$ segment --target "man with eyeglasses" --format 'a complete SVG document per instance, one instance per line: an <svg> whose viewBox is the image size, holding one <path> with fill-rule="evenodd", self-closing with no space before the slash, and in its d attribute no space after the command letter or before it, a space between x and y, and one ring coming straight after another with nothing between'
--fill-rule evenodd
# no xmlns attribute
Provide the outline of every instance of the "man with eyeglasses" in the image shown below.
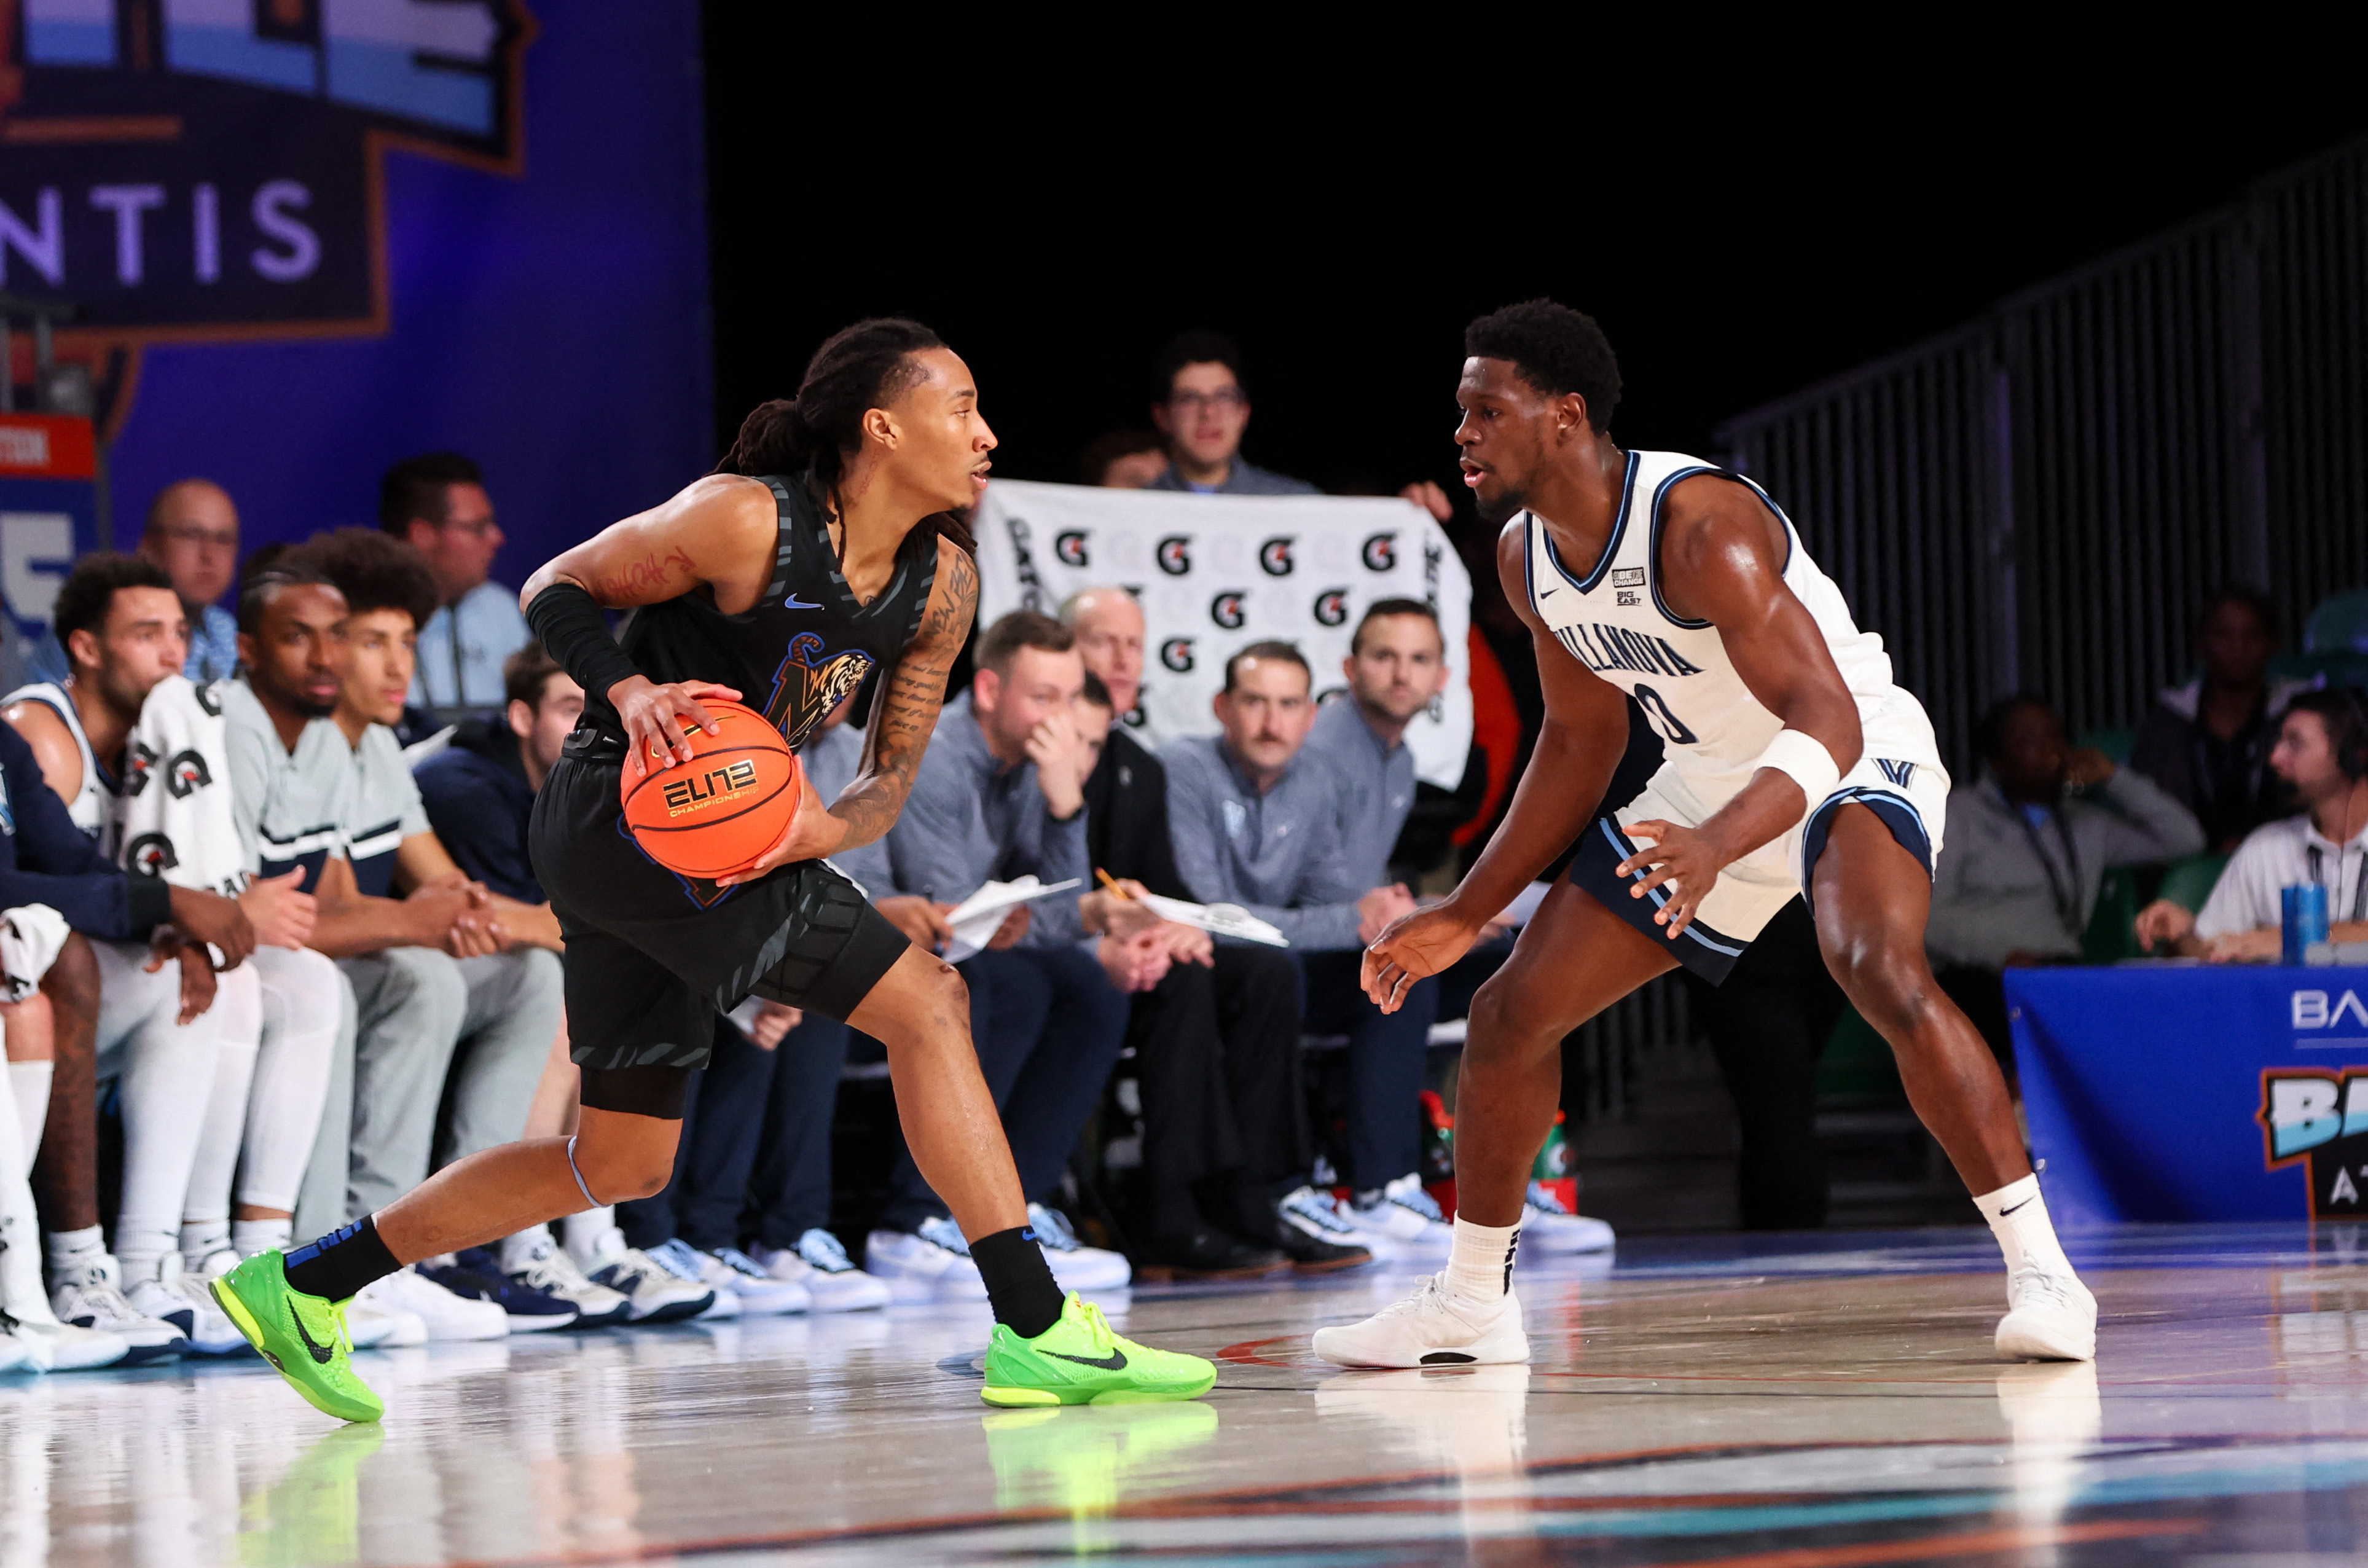
<svg viewBox="0 0 2368 1568"><path fill-rule="evenodd" d="M165 486L151 504L138 552L159 565L170 578L188 621L188 643L185 676L199 686L231 676L237 664L235 618L218 603L233 582L240 541L239 518L233 500L216 483L201 478L188 478ZM27 681L62 684L72 673L70 659L54 633L45 634L30 658Z"/></svg>
<svg viewBox="0 0 2368 1568"><path fill-rule="evenodd" d="M1151 481L1145 488L1202 494L1286 495L1317 494L1314 484L1258 467L1240 458L1239 449L1251 410L1244 384L1241 351L1230 337L1212 331L1188 331L1170 340L1155 363L1157 399L1151 410L1156 426L1166 438L1170 465L1166 473Z"/></svg>
<svg viewBox="0 0 2368 1568"><path fill-rule="evenodd" d="M410 704L431 710L437 722L447 724L499 709L505 701L503 663L531 638L512 589L489 580L493 561L505 541L477 463L456 452L431 452L403 460L381 479L381 528L419 551L436 585L440 605L417 633L417 667Z"/></svg>

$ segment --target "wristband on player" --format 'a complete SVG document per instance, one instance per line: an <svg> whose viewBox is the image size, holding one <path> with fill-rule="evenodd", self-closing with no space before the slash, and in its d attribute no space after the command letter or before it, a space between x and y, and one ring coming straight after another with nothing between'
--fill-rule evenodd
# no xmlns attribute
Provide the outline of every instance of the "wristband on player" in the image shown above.
<svg viewBox="0 0 2368 1568"><path fill-rule="evenodd" d="M572 583L559 582L541 592L528 607L526 619L550 654L587 694L606 702L610 688L620 682L642 673L616 643L599 605L585 589Z"/></svg>
<svg viewBox="0 0 2368 1568"><path fill-rule="evenodd" d="M1805 733L1788 728L1782 730L1756 761L1755 768L1771 768L1784 773L1797 782L1806 797L1807 810L1814 811L1835 792L1840 778L1839 770L1826 745Z"/></svg>

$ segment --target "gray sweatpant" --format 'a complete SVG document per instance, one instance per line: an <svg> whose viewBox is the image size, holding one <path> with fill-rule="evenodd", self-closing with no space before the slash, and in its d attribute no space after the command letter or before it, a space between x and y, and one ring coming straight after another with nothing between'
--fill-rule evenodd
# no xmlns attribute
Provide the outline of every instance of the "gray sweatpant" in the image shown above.
<svg viewBox="0 0 2368 1568"><path fill-rule="evenodd" d="M453 1159L519 1138L563 1015L562 971L556 954L535 949L458 961L435 949L398 948L338 961L353 988L357 1017L351 1056L341 1051L342 1083L333 1082L322 1135L306 1187L306 1223L313 1223L324 1182L336 1179L338 1156L343 1157L343 1211L324 1229L381 1209Z"/></svg>

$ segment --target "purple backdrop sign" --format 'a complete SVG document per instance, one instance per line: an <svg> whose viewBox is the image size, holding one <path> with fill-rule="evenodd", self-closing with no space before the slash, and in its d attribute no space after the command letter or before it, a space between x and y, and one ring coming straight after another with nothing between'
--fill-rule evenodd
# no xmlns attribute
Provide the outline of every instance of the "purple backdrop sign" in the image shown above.
<svg viewBox="0 0 2368 1568"><path fill-rule="evenodd" d="M218 479L240 503L251 544L373 519L377 475L394 459L432 447L462 450L482 461L509 543L495 574L513 583L556 548L670 493L712 460L698 8L689 0L610 0L536 10L510 0L0 0L0 290L76 307L61 352L90 365L110 453L114 522L126 541L157 488L191 473Z"/></svg>

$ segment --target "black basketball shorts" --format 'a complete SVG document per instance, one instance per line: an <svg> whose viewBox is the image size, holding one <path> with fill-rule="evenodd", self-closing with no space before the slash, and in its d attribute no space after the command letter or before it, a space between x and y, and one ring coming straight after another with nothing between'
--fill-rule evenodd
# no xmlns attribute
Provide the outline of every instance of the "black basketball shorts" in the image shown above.
<svg viewBox="0 0 2368 1568"><path fill-rule="evenodd" d="M666 870L651 858L624 828L619 801L620 763L570 754L559 760L536 800L529 833L531 860L565 936L564 990L572 1059L590 1072L654 1067L693 1069L707 1063L717 1014L730 1011L751 994L844 1021L910 946L908 939L869 903L857 885L821 860L791 862L752 883L723 889Z"/></svg>

